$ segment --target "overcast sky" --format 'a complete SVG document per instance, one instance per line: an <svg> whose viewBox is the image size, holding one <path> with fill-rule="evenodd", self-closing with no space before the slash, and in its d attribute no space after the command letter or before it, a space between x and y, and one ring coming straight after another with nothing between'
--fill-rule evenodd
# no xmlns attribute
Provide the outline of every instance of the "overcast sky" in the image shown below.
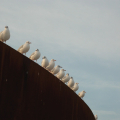
<svg viewBox="0 0 120 120"><path fill-rule="evenodd" d="M87 92L84 98L84 100L93 112L93 114L97 114L100 120L120 120L120 1L118 0L38 0L3 0L0 4L0 31L2 31L7 24L10 30L11 36L10 40L6 42L8 45L17 50L21 45L28 41L32 42L30 50L27 54L28 58L38 47L41 53L41 58L37 61L41 65L42 57L46 55L49 60L53 59L52 58L57 60L55 65L60 65L67 70L66 73L68 73L74 78L75 82L79 82L79 89L77 93L83 90Z"/></svg>

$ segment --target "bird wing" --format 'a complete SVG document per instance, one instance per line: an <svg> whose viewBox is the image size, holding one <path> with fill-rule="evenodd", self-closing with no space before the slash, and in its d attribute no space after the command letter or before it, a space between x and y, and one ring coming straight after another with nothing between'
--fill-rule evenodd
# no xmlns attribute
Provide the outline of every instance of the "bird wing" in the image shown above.
<svg viewBox="0 0 120 120"><path fill-rule="evenodd" d="M0 41L2 41L2 32L4 31L1 31L0 34Z"/></svg>
<svg viewBox="0 0 120 120"><path fill-rule="evenodd" d="M29 58L31 58L35 53L34 51Z"/></svg>
<svg viewBox="0 0 120 120"><path fill-rule="evenodd" d="M78 95L79 95L80 97L81 93L80 91Z"/></svg>
<svg viewBox="0 0 120 120"><path fill-rule="evenodd" d="M66 76L64 76L61 80L67 79L66 78Z"/></svg>
<svg viewBox="0 0 120 120"><path fill-rule="evenodd" d="M69 80L67 84L71 83L70 82L70 80Z"/></svg>
<svg viewBox="0 0 120 120"><path fill-rule="evenodd" d="M41 66L43 66L43 61L42 59Z"/></svg>
<svg viewBox="0 0 120 120"><path fill-rule="evenodd" d="M0 34L1 35L3 31L1 31Z"/></svg>
<svg viewBox="0 0 120 120"><path fill-rule="evenodd" d="M58 72L56 76L59 76L60 74L60 72Z"/></svg>
<svg viewBox="0 0 120 120"><path fill-rule="evenodd" d="M71 89L75 89L75 83L71 88Z"/></svg>
<svg viewBox="0 0 120 120"><path fill-rule="evenodd" d="M20 50L23 46L24 45L20 46L18 50L16 51L20 51Z"/></svg>
<svg viewBox="0 0 120 120"><path fill-rule="evenodd" d="M49 69L50 65L51 67L52 62L50 60L48 67L47 65L46 69Z"/></svg>
<svg viewBox="0 0 120 120"><path fill-rule="evenodd" d="M0 34L0 36L2 32L1 30Z"/></svg>
<svg viewBox="0 0 120 120"><path fill-rule="evenodd" d="M50 64L45 68L48 69L50 65Z"/></svg>
<svg viewBox="0 0 120 120"><path fill-rule="evenodd" d="M55 68L54 68L50 71L53 72L54 72Z"/></svg>

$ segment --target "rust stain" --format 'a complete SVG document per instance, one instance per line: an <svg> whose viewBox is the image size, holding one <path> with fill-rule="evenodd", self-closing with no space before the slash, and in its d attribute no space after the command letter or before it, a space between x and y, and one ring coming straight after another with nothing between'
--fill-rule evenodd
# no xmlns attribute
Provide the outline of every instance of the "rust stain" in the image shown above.
<svg viewBox="0 0 120 120"><path fill-rule="evenodd" d="M95 120L92 112L86 103L82 100L71 90L63 83L53 75L37 64L25 56L19 53L15 50L7 45L1 42L0 43L0 120Z"/></svg>

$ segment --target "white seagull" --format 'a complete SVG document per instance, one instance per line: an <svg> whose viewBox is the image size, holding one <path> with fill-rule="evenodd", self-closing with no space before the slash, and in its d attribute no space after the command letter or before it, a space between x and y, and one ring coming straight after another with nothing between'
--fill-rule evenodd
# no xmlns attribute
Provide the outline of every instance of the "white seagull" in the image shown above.
<svg viewBox="0 0 120 120"><path fill-rule="evenodd" d="M55 62L53 62L57 60L51 59L51 62L50 60L49 65L45 68L49 71L50 71L54 68L55 64Z"/></svg>
<svg viewBox="0 0 120 120"><path fill-rule="evenodd" d="M64 83L65 83L69 81L70 77L68 73L60 80Z"/></svg>
<svg viewBox="0 0 120 120"><path fill-rule="evenodd" d="M65 73L66 72L63 72L67 70L62 69L57 73L56 77L59 79L62 79L64 77Z"/></svg>
<svg viewBox="0 0 120 120"><path fill-rule="evenodd" d="M98 118L98 116L97 115L93 116L95 117L95 120L99 119Z"/></svg>
<svg viewBox="0 0 120 120"><path fill-rule="evenodd" d="M41 63L41 66L45 68L49 65L49 62L46 56L45 56L41 59L43 59Z"/></svg>
<svg viewBox="0 0 120 120"><path fill-rule="evenodd" d="M25 44L19 47L21 48L18 49L18 53L19 51L22 55L24 52L26 56L26 52L28 52L29 51L31 42L27 41L26 43L25 41Z"/></svg>
<svg viewBox="0 0 120 120"><path fill-rule="evenodd" d="M6 42L10 37L10 32L8 26L5 26L4 30L1 32L0 33L0 41L5 42L6 44Z"/></svg>
<svg viewBox="0 0 120 120"><path fill-rule="evenodd" d="M36 63L38 58L39 60L41 53L40 55L39 49L36 49L34 53L33 52L29 58L32 60L36 60Z"/></svg>
<svg viewBox="0 0 120 120"><path fill-rule="evenodd" d="M84 97L86 92L84 91L82 91L78 93L78 95L81 99L82 98Z"/></svg>
<svg viewBox="0 0 120 120"><path fill-rule="evenodd" d="M80 83L75 83L73 87L71 88L75 93L79 88L78 84Z"/></svg>
<svg viewBox="0 0 120 120"><path fill-rule="evenodd" d="M70 77L70 79L67 84L69 88L72 88L74 86L74 82L73 77Z"/></svg>
<svg viewBox="0 0 120 120"><path fill-rule="evenodd" d="M51 72L53 74L57 74L60 70L60 68L63 68L59 65L58 65L52 69Z"/></svg>

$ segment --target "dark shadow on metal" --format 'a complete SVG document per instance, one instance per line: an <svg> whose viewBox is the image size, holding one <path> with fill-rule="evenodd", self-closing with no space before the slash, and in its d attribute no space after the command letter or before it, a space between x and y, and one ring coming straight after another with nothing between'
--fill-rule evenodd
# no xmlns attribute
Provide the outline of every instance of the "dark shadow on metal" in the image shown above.
<svg viewBox="0 0 120 120"><path fill-rule="evenodd" d="M69 88L53 75L47 71L39 65L31 60L25 56L19 53L15 50L7 45L1 42L0 43L0 120L94 120L94 117L92 112L85 102L80 98L71 90Z"/></svg>

